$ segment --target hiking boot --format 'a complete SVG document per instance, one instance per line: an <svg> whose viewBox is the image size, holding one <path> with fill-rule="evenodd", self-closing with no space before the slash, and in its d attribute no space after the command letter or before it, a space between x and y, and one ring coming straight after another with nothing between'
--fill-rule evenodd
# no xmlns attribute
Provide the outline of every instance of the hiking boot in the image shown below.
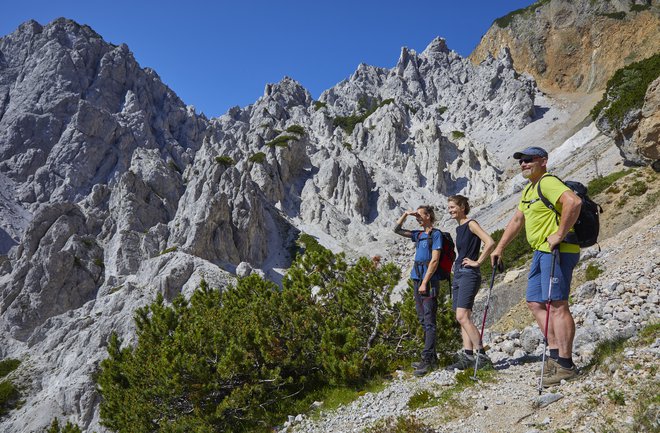
<svg viewBox="0 0 660 433"><path fill-rule="evenodd" d="M458 352L457 360L452 364L446 367L446 370L451 371L456 369L461 370L465 370L469 368L474 366L475 361L474 356L467 355L464 351L460 351L462 352Z"/></svg>
<svg viewBox="0 0 660 433"><path fill-rule="evenodd" d="M423 360L421 361L416 361L411 363L411 367L414 369L418 369L419 368L423 365L424 361Z"/></svg>
<svg viewBox="0 0 660 433"><path fill-rule="evenodd" d="M542 382L543 387L547 387L558 384L563 380L569 381L576 378L578 376L578 372L576 366L574 365L570 368L565 368L557 364L553 374L548 376L544 375Z"/></svg>
<svg viewBox="0 0 660 433"><path fill-rule="evenodd" d="M491 369L493 368L493 364L491 360L486 354L478 353L477 352L478 360L478 370L487 369ZM474 366L474 361L473 364Z"/></svg>
<svg viewBox="0 0 660 433"><path fill-rule="evenodd" d="M413 372L414 376L420 377L425 375L436 368L437 364L435 362L429 361L422 361L418 368L416 368Z"/></svg>
<svg viewBox="0 0 660 433"><path fill-rule="evenodd" d="M552 376L556 372L556 368L560 366L557 360L553 358L549 357L547 357L544 364L543 370L543 374L544 378ZM541 371L540 367L537 372L537 376L540 376L541 372Z"/></svg>

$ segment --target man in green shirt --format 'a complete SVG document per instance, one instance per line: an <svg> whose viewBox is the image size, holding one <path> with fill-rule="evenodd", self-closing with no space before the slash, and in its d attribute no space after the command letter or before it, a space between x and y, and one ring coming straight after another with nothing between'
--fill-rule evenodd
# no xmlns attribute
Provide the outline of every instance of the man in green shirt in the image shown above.
<svg viewBox="0 0 660 433"><path fill-rule="evenodd" d="M528 277L528 284L526 298L528 306L542 331L545 327L546 311L545 303L548 299L552 262L552 250L559 248L559 259L554 271L550 308L550 317L547 333L550 356L546 362L542 384L547 387L577 377L577 370L572 360L572 347L575 334L575 324L569 309L568 300L573 270L579 259L579 245L564 242L580 214L581 199L557 178L551 176L543 177L547 172L548 153L540 147L528 147L522 151L514 153L513 157L519 161L523 177L527 178L530 182L524 190L517 209L507 226L499 243L491 255L491 260L502 257L504 249L518 234L524 226L527 240L534 250L533 258ZM554 205L561 216L557 222L556 214L539 199L537 187L539 182L544 196Z"/></svg>

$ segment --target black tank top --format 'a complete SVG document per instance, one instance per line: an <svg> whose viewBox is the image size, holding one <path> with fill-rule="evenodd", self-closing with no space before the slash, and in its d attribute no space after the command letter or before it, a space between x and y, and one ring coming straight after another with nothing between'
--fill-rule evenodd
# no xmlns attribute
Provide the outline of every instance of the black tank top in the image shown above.
<svg viewBox="0 0 660 433"><path fill-rule="evenodd" d="M464 258L468 258L475 261L479 258L481 243L481 239L469 229L469 222L473 220L468 220L467 222L457 227L456 232L457 236L456 237L457 258L454 265L460 266Z"/></svg>

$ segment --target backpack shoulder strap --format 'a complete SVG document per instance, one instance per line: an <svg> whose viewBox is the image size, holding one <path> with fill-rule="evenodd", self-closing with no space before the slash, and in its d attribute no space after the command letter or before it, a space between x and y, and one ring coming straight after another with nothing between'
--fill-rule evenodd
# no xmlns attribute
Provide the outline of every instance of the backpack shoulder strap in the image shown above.
<svg viewBox="0 0 660 433"><path fill-rule="evenodd" d="M525 188L522 195L524 198L525 196L529 191L530 189L533 185L532 183L529 183Z"/></svg>
<svg viewBox="0 0 660 433"><path fill-rule="evenodd" d="M429 259L433 258L432 257L432 253L433 239L432 239L434 231L438 231L442 237L442 233L439 229L433 228L432 228L431 232L427 234L427 239L428 239L427 243L429 251Z"/></svg>
<svg viewBox="0 0 660 433"><path fill-rule="evenodd" d="M537 183L537 191L539 198L543 203L547 207L555 213L555 217L558 225L559 221L559 217L561 216L560 212L556 209L555 205L552 203L543 195L541 187L541 182L544 178L549 177L554 177L562 183L564 183L560 178L554 175L550 174L546 174L541 177Z"/></svg>

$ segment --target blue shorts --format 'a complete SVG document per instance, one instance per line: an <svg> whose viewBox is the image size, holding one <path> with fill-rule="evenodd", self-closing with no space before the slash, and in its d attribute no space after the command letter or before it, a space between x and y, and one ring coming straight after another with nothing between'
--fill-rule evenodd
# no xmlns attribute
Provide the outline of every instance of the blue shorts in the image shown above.
<svg viewBox="0 0 660 433"><path fill-rule="evenodd" d="M539 251L534 251L532 262L528 278L528 283L526 295L527 302L539 302L543 303L548 300L548 296L553 254ZM568 300L573 270L579 260L579 253L559 253L555 270L551 296L552 300Z"/></svg>

